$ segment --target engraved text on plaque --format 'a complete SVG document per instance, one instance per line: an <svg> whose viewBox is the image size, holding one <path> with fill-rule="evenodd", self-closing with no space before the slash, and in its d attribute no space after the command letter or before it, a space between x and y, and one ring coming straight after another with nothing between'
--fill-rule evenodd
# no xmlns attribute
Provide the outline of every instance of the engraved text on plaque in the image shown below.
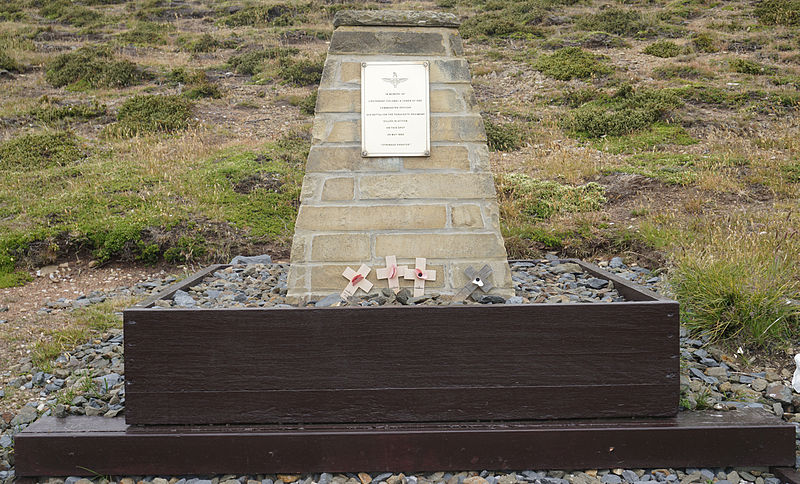
<svg viewBox="0 0 800 484"><path fill-rule="evenodd" d="M363 62L361 72L361 94L362 156L370 157L415 156L430 156L429 65L428 61L412 61L410 62Z"/></svg>

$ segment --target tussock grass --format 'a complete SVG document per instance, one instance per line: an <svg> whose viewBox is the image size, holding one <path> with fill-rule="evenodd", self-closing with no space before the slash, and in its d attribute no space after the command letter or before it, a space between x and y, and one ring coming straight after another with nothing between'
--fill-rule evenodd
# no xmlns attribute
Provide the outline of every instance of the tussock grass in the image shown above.
<svg viewBox="0 0 800 484"><path fill-rule="evenodd" d="M797 214L773 212L769 214L732 213L723 217L725 224L706 218L696 219L687 226L669 218L657 220L650 233L663 243L675 246L675 268L670 279L675 294L682 303L682 321L694 332L709 335L713 340L736 339L766 346L787 344L800 328L800 233L786 230L787 225L798 226Z"/></svg>
<svg viewBox="0 0 800 484"><path fill-rule="evenodd" d="M514 123L507 123L503 124L495 123L490 120L485 120L485 127L489 149L496 151L513 151L521 147L523 142L523 135L521 127Z"/></svg>

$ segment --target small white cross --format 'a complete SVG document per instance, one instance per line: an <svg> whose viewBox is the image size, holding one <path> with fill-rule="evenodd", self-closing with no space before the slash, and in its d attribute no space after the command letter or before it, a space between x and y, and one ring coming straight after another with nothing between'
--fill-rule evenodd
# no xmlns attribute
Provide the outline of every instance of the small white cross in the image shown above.
<svg viewBox="0 0 800 484"><path fill-rule="evenodd" d="M424 295L425 280L436 281L436 270L426 270L426 258L416 258L415 263L415 269L406 269L404 276L405 280L414 280L414 289L413 296L418 297Z"/></svg>
<svg viewBox="0 0 800 484"><path fill-rule="evenodd" d="M396 260L396 256L385 256L386 263L386 267L377 269L376 274L378 280L387 279L389 288L396 294L400 291L399 281L399 277L404 277L407 270L408 270L407 266L397 266Z"/></svg>
<svg viewBox="0 0 800 484"><path fill-rule="evenodd" d="M349 281L348 284L341 293L340 297L345 300L356 293L358 289L362 289L365 292L369 292L374 285L366 279L371 270L368 266L362 264L357 272L349 267L345 269L342 275Z"/></svg>

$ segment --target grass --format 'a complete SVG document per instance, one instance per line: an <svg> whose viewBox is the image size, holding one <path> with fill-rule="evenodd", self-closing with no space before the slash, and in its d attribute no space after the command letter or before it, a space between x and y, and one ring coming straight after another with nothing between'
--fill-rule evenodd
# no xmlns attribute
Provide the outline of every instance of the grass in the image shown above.
<svg viewBox="0 0 800 484"><path fill-rule="evenodd" d="M534 67L544 74L559 80L566 81L573 79L583 79L610 74L614 70L604 63L605 57L596 55L577 47L567 47L558 50L551 54L547 55L543 55L535 61Z"/></svg>
<svg viewBox="0 0 800 484"><path fill-rule="evenodd" d="M669 40L660 40L647 46L643 51L646 54L651 55L656 57L667 58L675 57L684 54L688 53L687 49Z"/></svg>
<svg viewBox="0 0 800 484"><path fill-rule="evenodd" d="M504 218L509 218L516 215L535 220L545 220L559 213L572 213L599 210L605 202L604 188L596 183L590 183L580 186L564 185L554 181L538 180L523 174L513 173L498 176L496 184L502 199L508 201Z"/></svg>
<svg viewBox="0 0 800 484"><path fill-rule="evenodd" d="M52 20L56 20L76 27L86 27L100 23L103 19L103 15L97 11L80 5L76 5L67 0L45 0L39 10L40 15Z"/></svg>
<svg viewBox="0 0 800 484"><path fill-rule="evenodd" d="M171 25L144 21L140 21L135 23L133 28L118 34L116 37L121 43L145 46L154 45L161 45L167 42L169 33L174 29Z"/></svg>
<svg viewBox="0 0 800 484"><path fill-rule="evenodd" d="M0 169L16 171L44 168L55 166L65 167L75 164L86 156L85 149L80 141L73 133L66 131L57 131L53 132L38 132L26 134L13 138L0 144Z"/></svg>
<svg viewBox="0 0 800 484"><path fill-rule="evenodd" d="M0 51L0 69L4 69L8 71L18 73L23 71L23 66L15 59L5 52Z"/></svg>
<svg viewBox="0 0 800 484"><path fill-rule="evenodd" d="M55 87L90 88L105 87L116 88L134 85L150 77L135 64L127 60L115 60L116 56L109 48L84 47L72 52L60 55L47 65L45 80Z"/></svg>
<svg viewBox="0 0 800 484"><path fill-rule="evenodd" d="M197 261L228 256L233 242L280 240L291 233L298 204L303 163L308 151L306 136L290 135L274 142L255 146L236 145L221 149L214 137L188 131L176 140L152 138L125 140L110 144L111 152L95 152L78 165L62 166L57 164L24 170L5 172L6 179L0 189L0 264L6 261L3 272L9 273L16 267L48 263L80 247L101 262L116 258L153 262L165 258ZM179 150L170 147L177 142L184 147ZM266 182L275 178L279 183Z"/></svg>
<svg viewBox="0 0 800 484"><path fill-rule="evenodd" d="M309 6L300 6L288 4L275 3L262 5L250 5L232 13L220 20L220 23L228 27L259 26L288 27L303 21L305 14L308 10Z"/></svg>
<svg viewBox="0 0 800 484"><path fill-rule="evenodd" d="M485 126L489 149L495 151L513 151L519 149L523 143L523 134L520 126L514 123L499 124L495 123L490 120L485 120Z"/></svg>
<svg viewBox="0 0 800 484"><path fill-rule="evenodd" d="M729 59L728 63L731 71L744 74L753 75L773 74L775 72L775 68L744 58L737 57L735 58Z"/></svg>
<svg viewBox="0 0 800 484"><path fill-rule="evenodd" d="M117 115L117 123L107 127L106 131L110 136L129 137L154 133L172 133L189 128L192 115L192 102L183 97L172 95L137 95L126 100L121 106Z"/></svg>
<svg viewBox="0 0 800 484"><path fill-rule="evenodd" d="M755 15L758 17L760 21L766 24L773 24L794 26L800 24L800 0L759 0L754 11Z"/></svg>
<svg viewBox="0 0 800 484"><path fill-rule="evenodd" d="M77 120L83 121L97 118L106 115L108 107L95 101L86 104L80 103L72 104L62 103L59 99L43 96L39 101L38 105L30 110L31 115L44 124L51 127L64 127Z"/></svg>
<svg viewBox="0 0 800 484"><path fill-rule="evenodd" d="M591 100L574 109L561 125L576 136L590 138L599 138L605 136L622 136L650 128L658 122L665 121L674 110L682 104L679 98L669 91L657 90L634 90L629 84L617 90L613 95L604 95L597 99Z"/></svg>
<svg viewBox="0 0 800 484"><path fill-rule="evenodd" d="M31 361L34 367L46 372L52 372L54 360L64 352L72 349L76 346L106 333L109 329L122 327L122 319L117 313L132 303L130 298L116 298L111 300L84 308L73 310L69 315L67 328L46 331L44 338L33 346L31 353Z"/></svg>
<svg viewBox="0 0 800 484"><path fill-rule="evenodd" d="M617 172L639 174L662 182L669 185L679 185L684 186L693 184L698 178L697 172L693 170L696 156L692 155L665 153L642 153L627 158L624 163L609 167L605 171L609 173Z"/></svg>
<svg viewBox="0 0 800 484"><path fill-rule="evenodd" d="M271 47L271 48L249 51L234 55L228 60L226 66L238 74L251 75L257 74L265 68L269 61L298 54L299 50L295 48Z"/></svg>
<svg viewBox="0 0 800 484"><path fill-rule="evenodd" d="M595 141L594 145L604 151L617 154L626 153L632 153L662 149L670 145L685 146L696 144L700 141L690 136L683 127L672 124L659 123L654 124L648 129L631 134L618 136L607 136Z"/></svg>
<svg viewBox="0 0 800 484"><path fill-rule="evenodd" d="M627 37L647 38L656 36L665 32L668 28L653 19L646 18L639 10L625 8L612 7L602 10L597 13L584 15L577 22L577 27L590 31L601 31Z"/></svg>

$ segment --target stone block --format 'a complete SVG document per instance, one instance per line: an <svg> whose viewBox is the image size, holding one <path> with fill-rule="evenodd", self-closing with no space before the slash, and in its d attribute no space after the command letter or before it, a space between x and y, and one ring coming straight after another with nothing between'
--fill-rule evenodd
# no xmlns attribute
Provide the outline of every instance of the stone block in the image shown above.
<svg viewBox="0 0 800 484"><path fill-rule="evenodd" d="M463 43L461 37L456 33L452 33L448 35L448 37L451 55L456 56L461 56L464 54Z"/></svg>
<svg viewBox="0 0 800 484"><path fill-rule="evenodd" d="M361 171L398 171L401 167L402 158L362 158L360 146L332 147L312 146L306 164L306 173L329 172L346 171L350 172Z"/></svg>
<svg viewBox="0 0 800 484"><path fill-rule="evenodd" d="M352 200L354 195L354 179L351 177L338 177L325 180L321 198L323 201L344 200Z"/></svg>
<svg viewBox="0 0 800 484"><path fill-rule="evenodd" d="M355 260L365 261L370 258L370 240L368 234L349 234L317 235L313 237L311 247L311 262L318 262L351 261Z"/></svg>
<svg viewBox="0 0 800 484"><path fill-rule="evenodd" d="M316 143L360 142L360 120L332 115L324 116L316 116L312 131L312 142Z"/></svg>
<svg viewBox="0 0 800 484"><path fill-rule="evenodd" d="M360 90L354 89L319 89L316 105L316 112L321 113L360 113Z"/></svg>
<svg viewBox="0 0 800 484"><path fill-rule="evenodd" d="M456 83L470 82L471 78L468 64L465 59L437 59L432 62L430 66L429 79L430 83L447 83L458 82Z"/></svg>
<svg viewBox="0 0 800 484"><path fill-rule="evenodd" d="M293 238L292 243L290 259L293 262L297 261L302 262L306 261L309 255L308 247L310 247L309 238L308 236L301 235L295 234Z"/></svg>
<svg viewBox="0 0 800 484"><path fill-rule="evenodd" d="M506 254L502 239L498 233L453 233L449 234L433 233L422 234L410 233L399 233L397 234L381 234L376 236L375 249L375 254L379 256L395 254L398 258L408 257L447 258L477 259L486 258L505 258Z"/></svg>
<svg viewBox="0 0 800 484"><path fill-rule="evenodd" d="M473 170L479 172L485 171L487 172L491 170L490 160L488 146L484 143L472 145L471 156Z"/></svg>
<svg viewBox="0 0 800 484"><path fill-rule="evenodd" d="M360 84L361 74L361 64L357 62L342 62L341 64L339 76L339 81L343 83L356 83Z"/></svg>
<svg viewBox="0 0 800 484"><path fill-rule="evenodd" d="M451 225L455 228L483 228L484 226L483 218L480 206L475 204L467 204L463 205L455 205L451 207Z"/></svg>
<svg viewBox="0 0 800 484"><path fill-rule="evenodd" d="M462 173L455 174L447 173L372 175L362 176L359 181L359 196L360 200L375 199L431 199L448 198L471 199L490 198L494 196L494 189L493 180L490 174Z"/></svg>
<svg viewBox="0 0 800 484"><path fill-rule="evenodd" d="M306 174L304 177L300 196L300 200L304 203L309 200L319 200L321 191L321 188L324 181L324 177L314 174Z"/></svg>
<svg viewBox="0 0 800 484"><path fill-rule="evenodd" d="M447 222L445 205L419 205L333 206L313 206L305 204L300 207L295 225L296 231L310 230L323 231L353 231L376 230L405 229L429 229L444 228Z"/></svg>
<svg viewBox="0 0 800 484"><path fill-rule="evenodd" d="M455 113L476 112L477 101L473 91L469 86L463 86L453 85L459 87L451 87L440 89L433 89L430 93L430 107L431 113Z"/></svg>
<svg viewBox="0 0 800 484"><path fill-rule="evenodd" d="M404 169L413 170L442 170L444 169L451 170L470 171L470 165L469 154L466 147L462 145L454 146L439 146L435 145L431 147L431 155L428 157L411 157L403 158Z"/></svg>
<svg viewBox="0 0 800 484"><path fill-rule="evenodd" d="M437 141L456 142L468 142L473 141L486 142L486 135L481 115L452 116L436 116L432 115L430 120L431 124L431 140L435 142Z"/></svg>
<svg viewBox="0 0 800 484"><path fill-rule="evenodd" d="M330 85L334 83L336 79L336 74L340 67L341 61L333 57L327 57L324 64L322 75L321 74L320 86Z"/></svg>
<svg viewBox="0 0 800 484"><path fill-rule="evenodd" d="M351 53L394 54L437 55L446 55L447 51L443 34L439 31L415 30L408 28L366 27L340 27L333 34L328 52L338 54Z"/></svg>

